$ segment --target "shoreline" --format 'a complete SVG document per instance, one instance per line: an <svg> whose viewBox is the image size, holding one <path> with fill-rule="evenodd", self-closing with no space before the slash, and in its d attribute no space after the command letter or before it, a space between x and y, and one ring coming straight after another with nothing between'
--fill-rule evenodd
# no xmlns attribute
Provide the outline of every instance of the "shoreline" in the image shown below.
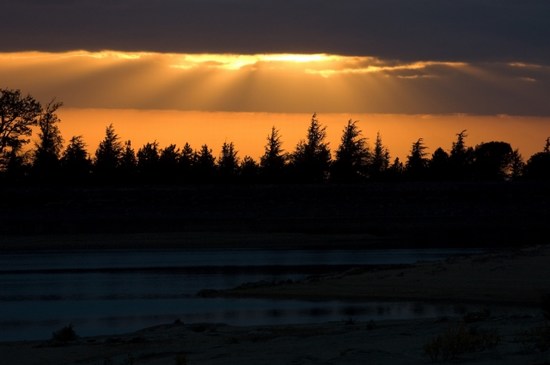
<svg viewBox="0 0 550 365"><path fill-rule="evenodd" d="M286 297L315 299L321 292L324 299L353 298L362 301L370 299L390 298L394 300L410 300L420 298L425 301L451 301L456 303L470 299L483 310L458 316L418 319L359 322L352 318L342 321L311 324L274 325L241 327L212 323L185 324L178 322L146 328L132 333L80 338L73 342L57 343L50 341L22 341L0 342L0 353L4 362L25 365L36 364L39 358L41 365L78 364L100 365L105 363L122 364L131 359L137 364L150 365L173 364L185 359L186 363L221 365L230 362L242 365L309 364L355 364L359 363L401 365L419 365L431 362L425 349L434 339L452 329L464 328L472 336L476 333L486 333L498 339L493 346L477 351L457 354L457 361L480 365L530 363L540 363L547 353L536 350L534 333L546 327L542 312L535 308L539 303L541 294L550 293L549 246L536 246L519 249L509 249L452 258L434 262L424 262L408 267L382 269L363 272L359 270L314 278L307 282L231 290L222 294L243 297L281 298ZM518 307L491 312L491 306L504 303L508 301Z"/></svg>
<svg viewBox="0 0 550 365"><path fill-rule="evenodd" d="M458 353L456 359L462 363L474 363L478 365L531 363L545 354L526 351L527 346L535 348L528 336L522 342L517 336L527 336L529 331L540 327L543 323L541 316L529 316L510 313L496 317L491 316L468 323L462 318L444 318L358 322L352 320L311 324L239 327L208 323L185 324L181 323L163 324L120 335L85 337L63 343L47 341L28 341L0 342L0 352L3 361L9 364L32 365L38 362L42 365L77 364L99 365L135 363L145 365L177 364L181 363L218 365L232 363L243 365L309 364L355 364L367 362L371 364L416 365L430 363L430 357L425 351L426 345L433 342L436 337L454 328L475 328L474 332L491 334L496 337L495 345L477 351Z"/></svg>
<svg viewBox="0 0 550 365"><path fill-rule="evenodd" d="M287 299L291 298L302 299L315 298L324 300L337 298L348 300L396 300L431 301L520 305L535 306L539 304L542 296L550 294L550 283L547 279L550 275L550 246L536 246L521 249L501 250L486 253L452 257L442 261L424 262L407 267L367 270L358 269L330 276L315 277L311 280L305 280L287 284L275 285L247 285L210 294L225 297Z"/></svg>

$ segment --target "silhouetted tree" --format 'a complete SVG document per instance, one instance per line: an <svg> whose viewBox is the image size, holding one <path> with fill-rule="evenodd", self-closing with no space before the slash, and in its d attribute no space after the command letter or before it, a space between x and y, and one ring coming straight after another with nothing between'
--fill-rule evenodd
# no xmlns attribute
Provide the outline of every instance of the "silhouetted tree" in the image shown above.
<svg viewBox="0 0 550 365"><path fill-rule="evenodd" d="M127 140L124 144L123 150L120 162L120 172L123 178L128 182L135 182L137 174L137 159L135 151L133 148L130 140Z"/></svg>
<svg viewBox="0 0 550 365"><path fill-rule="evenodd" d="M84 142L82 136L73 136L62 155L60 162L62 171L65 178L66 179L73 182L82 182L89 178L92 164L87 152L85 143Z"/></svg>
<svg viewBox="0 0 550 365"><path fill-rule="evenodd" d="M201 148L196 154L195 161L193 166L194 176L195 180L199 182L212 182L215 176L216 170L215 158L212 153L212 150L205 144L201 146Z"/></svg>
<svg viewBox="0 0 550 365"><path fill-rule="evenodd" d="M525 164L523 158L518 149L516 149L512 152L510 166L509 177L516 180L522 177L525 166Z"/></svg>
<svg viewBox="0 0 550 365"><path fill-rule="evenodd" d="M394 160L394 161L390 167L388 168L386 176L388 180L390 180L394 181L399 180L403 177L405 169L403 164L397 156Z"/></svg>
<svg viewBox="0 0 550 365"><path fill-rule="evenodd" d="M501 180L509 176L512 160L513 151L509 143L503 142L498 142L494 141L492 142L483 143L475 147L474 153L475 157L474 168L476 178L484 180Z"/></svg>
<svg viewBox="0 0 550 365"><path fill-rule="evenodd" d="M412 144L410 155L407 156L406 171L407 177L414 180L418 179L422 179L426 177L426 170L429 162L426 157L427 153L424 151L428 148L424 145L422 137L417 140L417 141Z"/></svg>
<svg viewBox="0 0 550 365"><path fill-rule="evenodd" d="M60 121L56 113L57 109L61 107L62 103L53 101L48 104L43 112L38 119L39 133L39 140L36 144L36 149L34 154L33 171L36 176L42 179L49 179L57 175L59 167L59 161L63 143L63 139L60 131L57 125Z"/></svg>
<svg viewBox="0 0 550 365"><path fill-rule="evenodd" d="M284 171L287 159L287 157L282 147L281 137L278 130L274 127L272 127L271 132L267 137L267 144L265 145L264 152L260 160L260 165L262 169L262 174L265 180L269 182L281 182L284 178Z"/></svg>
<svg viewBox="0 0 550 365"><path fill-rule="evenodd" d="M117 170L120 164L123 150L122 144L119 137L115 132L113 125L111 124L106 128L105 137L100 143L95 153L94 169L97 175L101 178L117 178Z"/></svg>
<svg viewBox="0 0 550 365"><path fill-rule="evenodd" d="M195 163L196 155L189 143L185 143L180 155L179 160L179 169L181 176L182 181L187 182L192 180L193 167Z"/></svg>
<svg viewBox="0 0 550 365"><path fill-rule="evenodd" d="M154 142L148 142L139 149L136 155L137 157L137 166L141 179L147 182L158 180L159 164L159 155L158 144L155 140Z"/></svg>
<svg viewBox="0 0 550 365"><path fill-rule="evenodd" d="M313 114L310 124L307 131L307 139L300 141L291 157L294 175L298 180L306 182L318 182L326 179L330 168L331 154L328 145L325 141L326 135L326 127L321 126L317 118L316 114Z"/></svg>
<svg viewBox="0 0 550 365"><path fill-rule="evenodd" d="M159 178L165 183L175 183L178 179L180 172L180 159L181 155L179 150L174 143L160 150L159 165Z"/></svg>
<svg viewBox="0 0 550 365"><path fill-rule="evenodd" d="M260 167L253 158L247 155L243 158L239 167L240 173L240 180L245 183L254 183L258 181L260 172Z"/></svg>
<svg viewBox="0 0 550 365"><path fill-rule="evenodd" d="M2 170L0 170L6 178L6 180L13 183L20 182L28 176L31 168L31 159L28 152L26 153L22 153L22 142L18 140L12 140L9 148L5 150L2 160Z"/></svg>
<svg viewBox="0 0 550 365"><path fill-rule="evenodd" d="M449 157L450 171L450 177L456 180L463 180L471 178L474 159L474 150L470 147L466 147L465 140L467 136L467 130L464 130L457 134L457 138L456 142L453 142Z"/></svg>
<svg viewBox="0 0 550 365"><path fill-rule="evenodd" d="M382 178L386 172L390 165L390 157L389 150L383 145L381 137L380 132L377 132L377 135L372 156L369 161L368 172L370 179L376 180Z"/></svg>
<svg viewBox="0 0 550 365"><path fill-rule="evenodd" d="M365 174L365 167L370 154L366 143L366 139L361 137L361 132L357 126L357 122L350 119L344 129L342 135L340 144L336 152L336 159L332 165L331 174L331 179L335 181L344 182L356 182L364 178Z"/></svg>
<svg viewBox="0 0 550 365"><path fill-rule="evenodd" d="M218 160L218 167L219 175L223 181L232 181L236 177L239 164L239 161L237 155L237 151L235 150L233 142L228 143L224 142L222 146L220 156Z"/></svg>
<svg viewBox="0 0 550 365"><path fill-rule="evenodd" d="M451 176L451 172L449 160L450 159L449 154L440 147L435 150L429 163L430 178L437 180L448 180Z"/></svg>
<svg viewBox="0 0 550 365"><path fill-rule="evenodd" d="M550 180L550 137L546 139L546 143L544 148L542 152L538 152L529 158L524 170L524 174L525 178L532 180Z"/></svg>
<svg viewBox="0 0 550 365"><path fill-rule="evenodd" d="M32 133L32 127L36 126L39 118L42 112L42 108L39 102L29 95L23 97L20 90L0 89L0 171L6 168L9 161L14 162L17 158L17 153L22 149L23 145L29 142L28 138Z"/></svg>

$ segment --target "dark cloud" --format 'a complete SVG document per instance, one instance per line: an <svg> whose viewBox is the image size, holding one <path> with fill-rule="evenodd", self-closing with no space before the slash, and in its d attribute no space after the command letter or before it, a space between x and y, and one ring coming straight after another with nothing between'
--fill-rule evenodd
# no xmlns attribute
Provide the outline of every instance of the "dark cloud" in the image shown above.
<svg viewBox="0 0 550 365"><path fill-rule="evenodd" d="M104 49L191 53L271 53L275 52L310 53L322 52L350 55L367 55L387 59L414 60L515 61L550 64L550 21L550 2L543 0L506 0L492 1L470 0L297 0L290 1L274 0L101 0L87 1L65 0L2 0L0 4L0 51L40 50L55 51L78 49L97 50Z"/></svg>

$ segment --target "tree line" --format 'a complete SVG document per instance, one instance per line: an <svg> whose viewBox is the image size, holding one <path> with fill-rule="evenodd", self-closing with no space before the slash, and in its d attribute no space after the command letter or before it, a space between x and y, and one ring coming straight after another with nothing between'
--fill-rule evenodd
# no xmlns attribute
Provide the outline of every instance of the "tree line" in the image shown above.
<svg viewBox="0 0 550 365"><path fill-rule="evenodd" d="M131 184L148 183L176 184L193 183L316 183L324 182L355 183L370 181L424 181L533 180L550 180L550 136L541 151L536 153L525 162L517 149L513 150L509 142L491 141L471 147L466 144L467 130L459 131L448 152L439 146L430 156L422 138L413 142L407 160L392 159L378 132L372 149L357 125L357 121L349 120L343 130L340 142L333 154L326 140L326 129L314 113L305 136L290 153L283 149L282 135L274 126L267 136L263 153L258 162L248 155L240 158L233 142L224 142L218 155L206 144L195 150L187 143L180 148L174 144L161 148L156 141L147 143L136 150L130 141L123 141L117 134L112 124L106 127L105 135L93 155L89 154L83 136L73 136L65 146L58 125L60 121L56 113L63 104L54 100L44 106L30 95L24 96L20 90L0 89L0 182L60 183L100 183L104 184L121 183ZM38 140L30 151L24 152L23 147L30 142L33 128L38 129Z"/></svg>

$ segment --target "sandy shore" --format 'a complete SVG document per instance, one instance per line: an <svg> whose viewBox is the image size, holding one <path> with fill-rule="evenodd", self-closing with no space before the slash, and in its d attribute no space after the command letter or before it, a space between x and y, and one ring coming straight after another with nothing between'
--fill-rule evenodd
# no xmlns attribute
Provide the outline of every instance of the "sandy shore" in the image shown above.
<svg viewBox="0 0 550 365"><path fill-rule="evenodd" d="M352 270L346 273L313 278L302 282L285 285L250 287L240 288L221 293L221 295L285 298L332 298L366 300L375 299L439 300L457 302L477 302L499 304L538 305L542 295L550 294L550 246L538 246L529 248L504 250L483 254L451 258L441 262L425 262L406 268L378 270Z"/></svg>
<svg viewBox="0 0 550 365"><path fill-rule="evenodd" d="M328 323L316 325L273 326L267 327L232 327L221 325L163 325L142 330L128 335L87 338L61 346L46 342L0 343L0 353L3 364L38 364L42 365L79 364L145 364L149 365L172 364L238 364L242 365L285 364L430 364L430 359L424 352L424 346L436 336L457 325L457 320L435 320L397 321L374 323ZM522 330L540 325L540 318L507 316L489 319L475 324L478 331L486 330L498 334L499 340L497 346L484 351L460 354L453 362L473 364L539 364L546 354L531 351L516 338Z"/></svg>
<svg viewBox="0 0 550 365"><path fill-rule="evenodd" d="M465 317L365 323L352 321L306 325L247 327L174 323L146 329L126 335L86 338L60 345L50 341L5 343L0 344L0 363L5 364L98 364L287 364L430 364L430 359L425 352L425 345L451 328L467 328L474 333L491 333L498 339L490 348L456 354L453 363L484 364L544 364L549 353L537 350L534 337L525 335L545 325L541 311L536 308L542 294L550 292L550 247L539 246L520 250L496 252L468 257L455 258L436 263L424 263L408 268L362 272L358 271L314 279L294 284L233 290L225 295L276 297L372 299L377 298L467 301L479 303L480 313L470 314ZM517 310L484 312L480 309L503 303L514 303Z"/></svg>

